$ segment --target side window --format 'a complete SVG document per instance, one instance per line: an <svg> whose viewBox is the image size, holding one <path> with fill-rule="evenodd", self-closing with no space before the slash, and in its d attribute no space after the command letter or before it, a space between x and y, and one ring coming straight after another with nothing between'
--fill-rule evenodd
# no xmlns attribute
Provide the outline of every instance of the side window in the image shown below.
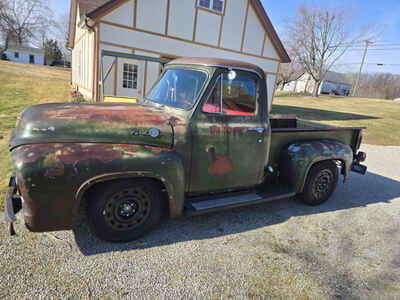
<svg viewBox="0 0 400 300"><path fill-rule="evenodd" d="M223 88L223 95L222 99L223 103L223 112L228 115L254 115L256 110L257 90L257 82L255 78L244 74L239 73L234 80L229 80L225 73L224 75Z"/></svg>
<svg viewBox="0 0 400 300"><path fill-rule="evenodd" d="M229 79L227 72L220 76L209 98L203 107L203 112L212 113L221 113L221 106L222 108L222 113L226 115L249 116L255 115L256 111L256 106L258 94L258 81L256 77L251 75L246 72L237 72L234 79ZM222 89L220 88L222 83Z"/></svg>
<svg viewBox="0 0 400 300"><path fill-rule="evenodd" d="M215 85L211 94L207 100L203 107L203 112L212 113L220 113L221 111L221 85L222 81L220 76Z"/></svg>

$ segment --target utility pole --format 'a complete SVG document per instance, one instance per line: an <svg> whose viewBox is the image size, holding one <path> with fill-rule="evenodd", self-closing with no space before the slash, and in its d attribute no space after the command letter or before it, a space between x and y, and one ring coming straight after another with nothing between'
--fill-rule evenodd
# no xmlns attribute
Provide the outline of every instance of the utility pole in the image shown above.
<svg viewBox="0 0 400 300"><path fill-rule="evenodd" d="M359 74L358 72L357 78L355 84L353 88L352 95L353 97L356 96L357 93L359 88L360 78L362 70L365 60L368 48L370 44L374 44L368 40L366 40L365 43L365 49L363 54L362 61L360 67Z"/></svg>

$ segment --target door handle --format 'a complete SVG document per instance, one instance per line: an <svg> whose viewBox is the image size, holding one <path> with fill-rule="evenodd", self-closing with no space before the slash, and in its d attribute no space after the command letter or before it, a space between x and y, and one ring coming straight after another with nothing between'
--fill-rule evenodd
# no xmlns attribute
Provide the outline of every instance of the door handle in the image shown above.
<svg viewBox="0 0 400 300"><path fill-rule="evenodd" d="M249 129L248 130L248 131L255 132L259 133L260 134L264 133L265 129L266 128L251 128Z"/></svg>

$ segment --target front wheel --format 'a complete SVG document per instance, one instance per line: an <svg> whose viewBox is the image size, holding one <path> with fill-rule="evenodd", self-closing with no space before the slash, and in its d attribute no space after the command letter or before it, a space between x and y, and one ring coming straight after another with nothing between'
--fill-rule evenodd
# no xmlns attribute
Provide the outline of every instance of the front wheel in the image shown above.
<svg viewBox="0 0 400 300"><path fill-rule="evenodd" d="M88 223L93 233L102 240L114 242L127 242L139 238L158 224L161 216L161 192L158 186L152 182L147 180L138 180L134 181L128 180L126 181L112 182L98 188L90 195L88 207Z"/></svg>
<svg viewBox="0 0 400 300"><path fill-rule="evenodd" d="M319 205L327 201L335 190L337 185L338 179L338 169L336 164L332 161L323 161L312 166L307 177L305 185L303 191L303 193L299 195L302 201L307 204L314 206Z"/></svg>

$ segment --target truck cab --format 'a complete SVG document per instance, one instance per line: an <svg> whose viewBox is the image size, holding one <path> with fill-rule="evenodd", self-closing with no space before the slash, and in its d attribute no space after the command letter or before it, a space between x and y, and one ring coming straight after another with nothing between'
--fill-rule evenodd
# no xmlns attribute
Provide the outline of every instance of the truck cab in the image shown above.
<svg viewBox="0 0 400 300"><path fill-rule="evenodd" d="M8 220L11 228L17 211L23 206L25 223L30 230L37 232L72 229L81 207L86 208L88 222L94 233L103 240L128 241L143 235L158 223L163 213L172 218L187 214L192 215L227 209L234 207L298 196L307 204L317 205L327 201L335 189L340 172L346 180L351 170L365 174L367 168L360 164L365 158L365 154L359 151L362 128L343 128L324 126L302 121L293 116L271 116L270 111L271 98L268 100L265 73L256 66L241 62L221 59L183 58L169 63L142 104L47 104L27 108L21 115L10 142L16 173L11 179L6 199Z"/></svg>

